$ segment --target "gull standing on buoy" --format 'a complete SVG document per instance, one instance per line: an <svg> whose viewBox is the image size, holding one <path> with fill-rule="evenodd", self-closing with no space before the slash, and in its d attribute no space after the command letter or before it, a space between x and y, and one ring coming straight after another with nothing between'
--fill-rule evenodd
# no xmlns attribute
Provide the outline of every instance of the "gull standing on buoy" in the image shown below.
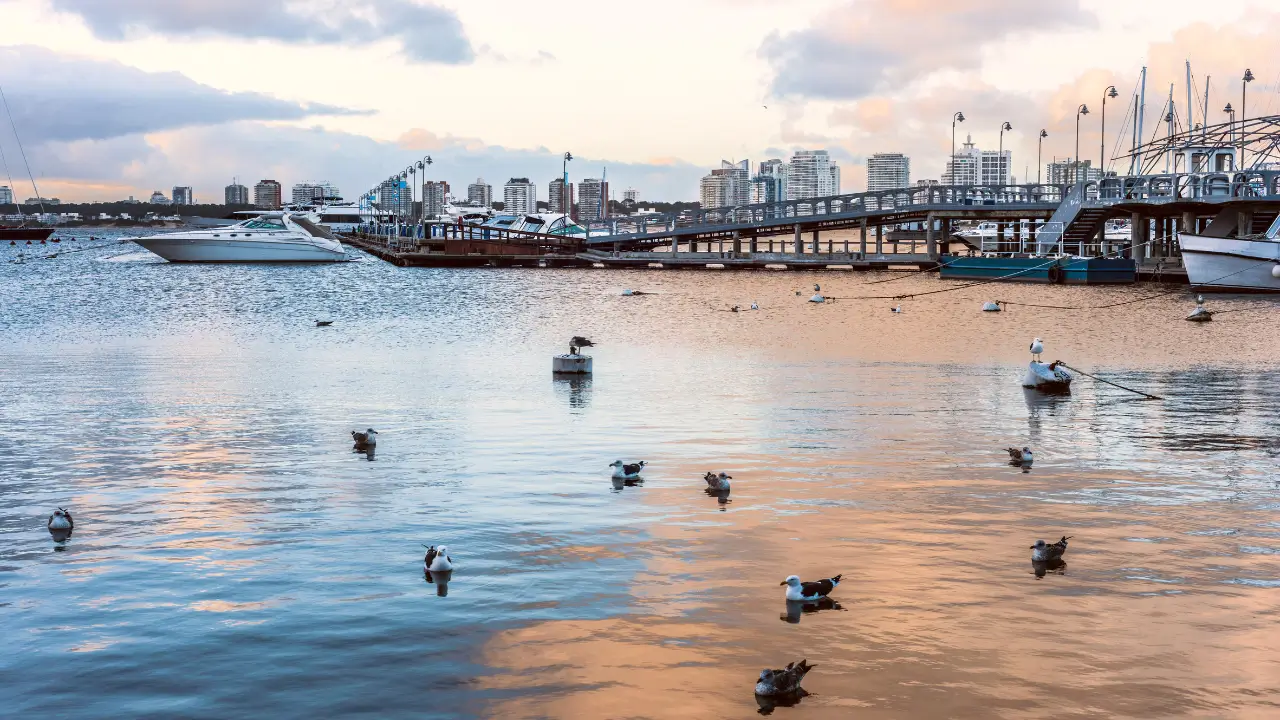
<svg viewBox="0 0 1280 720"><path fill-rule="evenodd" d="M1194 322L1202 322L1211 321L1213 313L1204 307L1204 296L1199 293L1196 297L1196 309L1184 319Z"/></svg>
<svg viewBox="0 0 1280 720"><path fill-rule="evenodd" d="M1033 550L1032 557L1032 561L1045 562L1052 562L1060 559L1066 552L1070 536L1063 536L1058 542L1051 544L1047 544L1043 539L1037 540L1035 544L1029 548Z"/></svg>
<svg viewBox="0 0 1280 720"><path fill-rule="evenodd" d="M818 600L829 595L840 582L842 575L837 575L831 578L810 582L801 582L798 576L792 575L779 584L787 587L785 593L786 601L813 601Z"/></svg>
<svg viewBox="0 0 1280 720"><path fill-rule="evenodd" d="M814 287L815 294L811 297L809 301L815 303L825 303L825 297L821 295L820 286L816 283Z"/></svg>
<svg viewBox="0 0 1280 720"><path fill-rule="evenodd" d="M768 669L762 670L755 688L755 694L767 697L795 693L802 690L800 685L806 674L816 666L807 664L807 659L803 659L797 663L790 663L783 669Z"/></svg>
<svg viewBox="0 0 1280 720"><path fill-rule="evenodd" d="M1040 356L1043 351L1043 341L1038 337L1033 339L1029 349L1031 353L1036 361L1040 361Z"/></svg>
<svg viewBox="0 0 1280 720"><path fill-rule="evenodd" d="M703 476L708 485L708 490L718 492L723 492L731 490L729 480L733 478L722 471L718 475L713 472L708 472Z"/></svg>
<svg viewBox="0 0 1280 720"><path fill-rule="evenodd" d="M1018 448L1010 447L1006 449L1010 456L1010 460L1011 464L1031 464L1033 461L1033 452L1027 447L1023 447L1020 451Z"/></svg>
<svg viewBox="0 0 1280 720"><path fill-rule="evenodd" d="M609 466L614 469L612 476L613 479L630 480L638 479L643 468L647 465L647 461L642 461L632 464L626 464L621 460L617 460Z"/></svg>
<svg viewBox="0 0 1280 720"><path fill-rule="evenodd" d="M424 570L428 572L441 572L453 570L451 559L447 553L448 551L446 546L423 546L428 548L424 558Z"/></svg>

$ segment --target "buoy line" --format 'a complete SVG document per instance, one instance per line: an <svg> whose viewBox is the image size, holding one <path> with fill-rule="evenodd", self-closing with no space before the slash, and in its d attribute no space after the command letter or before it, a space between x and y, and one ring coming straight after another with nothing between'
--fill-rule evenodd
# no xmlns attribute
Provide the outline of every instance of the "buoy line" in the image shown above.
<svg viewBox="0 0 1280 720"><path fill-rule="evenodd" d="M1071 366L1061 361L1055 361L1055 364L1062 366L1098 381L1110 385L1138 394L1150 399L1162 400L1164 398L1131 388L1103 379L1079 369Z"/></svg>

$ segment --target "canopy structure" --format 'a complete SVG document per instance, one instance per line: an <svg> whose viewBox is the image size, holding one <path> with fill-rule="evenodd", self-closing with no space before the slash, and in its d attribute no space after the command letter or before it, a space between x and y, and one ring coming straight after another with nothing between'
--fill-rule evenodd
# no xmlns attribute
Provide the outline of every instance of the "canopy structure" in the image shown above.
<svg viewBox="0 0 1280 720"><path fill-rule="evenodd" d="M1139 146L1131 153L1119 156L1137 160L1137 174L1147 175L1168 172L1190 173L1230 171L1244 169L1272 169L1280 160L1280 115L1268 115L1236 122L1215 124L1167 135ZM1231 167L1217 166L1218 157L1231 157ZM1243 156L1243 165L1238 159Z"/></svg>

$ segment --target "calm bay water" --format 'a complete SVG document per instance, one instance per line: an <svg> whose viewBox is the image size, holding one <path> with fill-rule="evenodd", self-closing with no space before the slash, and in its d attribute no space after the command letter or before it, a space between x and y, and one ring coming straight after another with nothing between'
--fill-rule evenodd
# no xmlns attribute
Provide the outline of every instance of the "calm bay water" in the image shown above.
<svg viewBox="0 0 1280 720"><path fill-rule="evenodd" d="M1203 325L1183 322L1190 300L1181 294L1099 313L1019 308L995 315L977 312L984 299L1087 306L1155 294L1168 288L979 287L903 302L904 314L891 315L889 299L805 304L814 281L832 296L888 295L948 287L936 279L853 273L401 269L372 260L322 267L176 266L110 240L75 241L50 260L27 248L0 248L0 706L11 712L100 717L750 717L761 711L751 691L757 671L804 657L817 664L800 705L773 710L775 717L1275 717L1280 711L1280 471L1279 311L1265 299L1210 297L1211 309L1241 309ZM1053 358L1165 397L1151 402L1081 377L1071 398L1043 398L1019 388L1030 338L1039 335ZM839 608L789 616L779 582L789 573L812 579L840 572ZM571 382L552 379L549 360L578 332L596 339L594 378ZM1065 575L1033 576L1027 545L1072 534ZM422 544L447 544L458 566L443 597L422 577ZM616 458L649 460L644 486L614 489L606 466ZM58 552L43 525L58 504L73 510L77 531ZM723 468L736 478L728 504L704 495L700 475ZM372 426L381 432L375 461L350 453L349 431ZM1006 465L1002 447L1028 444L1038 456L1030 473ZM761 312L723 311L756 300ZM657 294L621 298L624 286Z"/></svg>

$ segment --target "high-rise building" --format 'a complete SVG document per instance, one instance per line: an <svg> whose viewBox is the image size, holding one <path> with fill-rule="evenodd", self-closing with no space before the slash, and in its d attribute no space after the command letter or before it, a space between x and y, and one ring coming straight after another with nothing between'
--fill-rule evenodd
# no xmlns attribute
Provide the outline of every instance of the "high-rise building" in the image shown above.
<svg viewBox="0 0 1280 720"><path fill-rule="evenodd" d="M980 157L979 183L986 185L1002 185L1010 183L1010 172L1011 150L1001 151L982 151Z"/></svg>
<svg viewBox="0 0 1280 720"><path fill-rule="evenodd" d="M963 146L947 164L946 171L943 175L943 184L954 185L1000 185L1009 183L1009 170L1011 163L1011 151L986 151L978 149L969 135Z"/></svg>
<svg viewBox="0 0 1280 720"><path fill-rule="evenodd" d="M722 160L720 170L726 172L730 179L730 186L727 205L736 207L750 204L750 197L749 160L743 160L736 163Z"/></svg>
<svg viewBox="0 0 1280 720"><path fill-rule="evenodd" d="M915 183L915 187L929 187L936 186L940 185L940 181L936 179L918 179Z"/></svg>
<svg viewBox="0 0 1280 720"><path fill-rule="evenodd" d="M171 204L171 200L162 193L163 192L157 190L152 193L149 203L154 204Z"/></svg>
<svg viewBox="0 0 1280 720"><path fill-rule="evenodd" d="M413 214L413 203L411 188L406 180L396 177L396 178L383 181L378 187L378 203L379 209L401 219L410 218Z"/></svg>
<svg viewBox="0 0 1280 720"><path fill-rule="evenodd" d="M193 191L191 187L176 186L172 188L172 205L194 205L194 200Z"/></svg>
<svg viewBox="0 0 1280 720"><path fill-rule="evenodd" d="M826 195L840 195L842 184L841 181L841 169L835 161L831 161L829 167L829 184Z"/></svg>
<svg viewBox="0 0 1280 720"><path fill-rule="evenodd" d="M910 158L901 153L876 153L867 159L867 191L877 191L904 188L911 186L910 175Z"/></svg>
<svg viewBox="0 0 1280 720"><path fill-rule="evenodd" d="M224 201L226 205L246 205L250 204L250 198L248 188L233 181L233 184L226 186L224 190Z"/></svg>
<svg viewBox="0 0 1280 720"><path fill-rule="evenodd" d="M318 201L322 203L329 199L337 199L341 197L337 188L333 184L327 182L304 182L295 184L292 188L291 197L291 202L296 205L307 205Z"/></svg>
<svg viewBox="0 0 1280 720"><path fill-rule="evenodd" d="M602 219L608 216L608 182L602 179L587 178L581 181L578 186L578 220L583 222Z"/></svg>
<svg viewBox="0 0 1280 720"><path fill-rule="evenodd" d="M638 199L638 191L633 188L629 188L624 191L624 203L631 205L637 204Z"/></svg>
<svg viewBox="0 0 1280 720"><path fill-rule="evenodd" d="M1077 163L1069 160L1057 161L1046 164L1046 182L1054 184L1072 184L1081 181L1101 180L1102 174L1098 169L1091 167L1091 160L1084 160Z"/></svg>
<svg viewBox="0 0 1280 720"><path fill-rule="evenodd" d="M489 208L493 202L493 193L492 186L484 182L483 178L477 178L476 182L468 185L468 204Z"/></svg>
<svg viewBox="0 0 1280 720"><path fill-rule="evenodd" d="M729 173L722 169L717 169L702 178L700 182L699 193L699 201L703 209L722 208L730 205L730 200L733 190L732 178Z"/></svg>
<svg viewBox="0 0 1280 720"><path fill-rule="evenodd" d="M574 203L574 186L571 182L566 185L562 177L550 181L548 188L548 211L552 213L571 213Z"/></svg>
<svg viewBox="0 0 1280 720"><path fill-rule="evenodd" d="M787 186L789 166L783 161L779 159L771 159L763 162L759 165L757 174L752 180L752 185L750 201L752 204L773 203L787 200Z"/></svg>
<svg viewBox="0 0 1280 720"><path fill-rule="evenodd" d="M8 186L0 186L0 205L15 204L13 192Z"/></svg>
<svg viewBox="0 0 1280 720"><path fill-rule="evenodd" d="M431 219L444 214L447 197L449 193L449 186L447 182L439 181L426 181L422 187L422 214L424 218Z"/></svg>
<svg viewBox="0 0 1280 720"><path fill-rule="evenodd" d="M272 210L281 208L282 204L282 187L280 183L274 180L265 179L254 185L254 204L256 208Z"/></svg>
<svg viewBox="0 0 1280 720"><path fill-rule="evenodd" d="M801 200L832 195L833 176L829 154L826 150L801 150L795 152L789 164L787 195L788 200Z"/></svg>
<svg viewBox="0 0 1280 720"><path fill-rule="evenodd" d="M528 178L512 178L504 185L504 214L528 214L537 213L536 186Z"/></svg>

